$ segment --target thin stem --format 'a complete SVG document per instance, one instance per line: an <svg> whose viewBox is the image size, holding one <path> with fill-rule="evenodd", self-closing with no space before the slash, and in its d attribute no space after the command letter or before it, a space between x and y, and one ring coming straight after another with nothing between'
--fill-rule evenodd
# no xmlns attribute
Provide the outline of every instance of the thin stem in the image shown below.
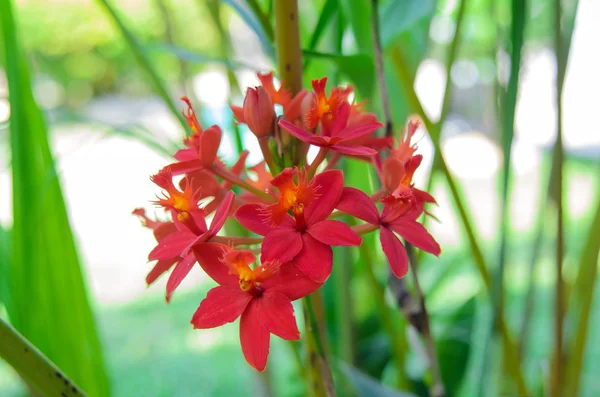
<svg viewBox="0 0 600 397"><path fill-rule="evenodd" d="M376 307L379 311L381 319L388 336L392 349L391 353L396 365L397 373L397 388L405 388L408 383L404 373L404 364L406 347L406 343L402 337L403 333L398 328L392 317L392 313L385 301L385 290L378 280L373 270L374 261L372 257L372 253L366 244L361 244L359 250L365 264L366 275L372 292L376 302Z"/></svg>
<svg viewBox="0 0 600 397"><path fill-rule="evenodd" d="M222 168L218 166L212 166L208 168L216 175L227 181L244 189L260 197L269 201L275 201L274 197L250 184L239 177Z"/></svg>
<svg viewBox="0 0 600 397"><path fill-rule="evenodd" d="M268 165L270 172L274 175L276 174L277 168L273 159L270 148L269 147L269 137L259 137L258 140L261 151L266 164Z"/></svg>
<svg viewBox="0 0 600 397"><path fill-rule="evenodd" d="M0 357L13 367L26 382L36 391L44 395L53 396L85 396L86 394L57 367L24 337L1 318L0 319Z"/></svg>
<svg viewBox="0 0 600 397"><path fill-rule="evenodd" d="M262 27L270 41L273 41L274 35L273 29L269 20L268 14L264 13L256 0L248 0L248 4L249 4L253 11L257 16Z"/></svg>
<svg viewBox="0 0 600 397"><path fill-rule="evenodd" d="M239 246L242 245L253 245L262 243L263 238L242 237L218 236L213 236L210 241L220 243L227 245Z"/></svg>
<svg viewBox="0 0 600 397"><path fill-rule="evenodd" d="M430 320L425 301L425 297L418 278L418 265L414 248L410 243L406 242L406 248L409 260L413 282L413 286L417 295L419 306L419 318L421 323L419 329L424 341L425 347L428 357L433 381L430 390L430 397L442 397L446 394L442 379L436 350L435 341L432 334L430 324Z"/></svg>
<svg viewBox="0 0 600 397"><path fill-rule="evenodd" d="M351 226L351 229L356 233L360 235L366 234L379 229L379 225L370 224L366 223L367 224L363 224Z"/></svg>
<svg viewBox="0 0 600 397"><path fill-rule="evenodd" d="M554 196L556 200L557 214L557 236L555 257L556 268L554 332L554 351L551 363L550 388L550 396L555 397L560 397L563 377L562 371L563 357L562 359L563 341L564 294L563 268L564 246L563 193L563 163L562 96L565 71L561 70L567 65L559 60L562 56L561 13L561 5L559 0L555 0L554 39L557 69L556 90L557 122L557 136L553 161L556 167L557 177Z"/></svg>
<svg viewBox="0 0 600 397"><path fill-rule="evenodd" d="M424 112L423 108L414 89L412 79L405 66L404 57L399 48L395 47L390 54L395 65L395 69L406 93L410 106L418 112L432 138L435 151L440 153L440 167L446 179L459 214L464 231L468 238L474 260L487 291L491 293L491 279L486 262L478 242L474 228L470 221L471 217L463 203L456 183L441 152L440 141L440 124L433 124L429 118ZM529 395L522 373L517 347L511 337L503 315L500 312L498 320L500 330L505 346L508 369L516 383L520 394Z"/></svg>
<svg viewBox="0 0 600 397"><path fill-rule="evenodd" d="M393 130L391 112L388 93L385 78L383 58L383 53L380 36L379 27L379 23L378 0L372 0L371 20L372 32L374 43L375 62L377 82L380 93L380 97L384 114L385 126L385 136L388 137L392 136Z"/></svg>
<svg viewBox="0 0 600 397"><path fill-rule="evenodd" d="M317 155L313 161L310 165L308 169L308 174L309 180L313 176L314 176L319 165L326 159L327 155L329 152L329 148L325 147L321 147Z"/></svg>
<svg viewBox="0 0 600 397"><path fill-rule="evenodd" d="M320 289L303 299L303 309L305 320L306 336L305 343L307 354L307 360L309 364L309 395L316 397L335 397L336 393L328 360L326 348L327 344L325 328L324 315L325 311L323 301L322 290Z"/></svg>

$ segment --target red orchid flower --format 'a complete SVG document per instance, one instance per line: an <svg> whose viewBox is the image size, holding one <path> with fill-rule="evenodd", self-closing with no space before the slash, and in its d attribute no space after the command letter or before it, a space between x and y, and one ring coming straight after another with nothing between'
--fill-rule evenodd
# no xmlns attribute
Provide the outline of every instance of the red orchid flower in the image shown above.
<svg viewBox="0 0 600 397"><path fill-rule="evenodd" d="M261 128L252 129L253 120L267 121L266 114L273 114L273 104L282 105L284 117L289 120L295 120L299 118L301 113L301 107L303 100L308 93L306 90L301 90L292 98L289 90L285 89L282 81L279 89L276 89L273 80L273 72L265 74L257 73L261 86L254 88L249 88L242 108L234 105L230 106L236 120L240 123L248 124L249 128L259 137L264 136L264 133L256 132L265 130ZM271 104L271 112L267 112L266 99L260 92L264 90L268 94ZM246 104L249 92L252 97L256 96L256 100L252 99Z"/></svg>
<svg viewBox="0 0 600 397"><path fill-rule="evenodd" d="M215 243L202 243L193 249L199 264L212 279L220 285L209 291L193 316L191 322L195 329L205 329L217 327L234 321L240 316L240 340L243 353L248 363L258 371L263 371L266 366L270 343L270 333L287 340L298 340L300 335L294 315L293 307L291 302L309 294L320 286L300 272L292 263L281 264L277 261L265 262L260 266L253 268L249 267L255 260L254 254L246 250L234 250L223 245Z"/></svg>
<svg viewBox="0 0 600 397"><path fill-rule="evenodd" d="M353 155L371 156L377 153L376 151L365 146L353 145L352 141L369 135L384 125L378 122L369 122L362 124L348 126L347 124L350 112L350 105L347 101L336 107L336 113L332 117L330 126L326 129L324 124L321 125L321 135L315 135L310 132L305 130L286 120L282 119L278 122L281 127L300 140L306 143L320 147L325 147L344 154Z"/></svg>
<svg viewBox="0 0 600 397"><path fill-rule="evenodd" d="M209 228L207 228L204 216L204 211L198 207L198 200L191 193L192 183L186 183L186 188L182 193L173 185L172 176L167 167L157 174L153 176L152 180L164 189L164 198L158 200L158 204L171 211L173 222L168 222L157 238L158 244L150 253L148 257L149 261L158 260L157 264L151 272L152 276L149 284L175 264L174 268L167 282L166 293L166 299L168 303L174 291L189 273L196 261L190 250L196 244L209 241L220 231L230 211L235 196L233 192L229 191L217 209ZM149 225L149 220L144 221Z"/></svg>
<svg viewBox="0 0 600 397"><path fill-rule="evenodd" d="M405 276L408 271L408 256L402 243L394 233L396 233L418 248L437 256L441 254L440 246L424 227L416 221L421 212L418 208L407 203L402 209L385 206L381 215L372 200L363 192L355 188L345 187L336 208L342 211L373 225L378 225L380 229L380 241L383 250L390 264L391 269L396 277L401 278Z"/></svg>
<svg viewBox="0 0 600 397"><path fill-rule="evenodd" d="M270 182L279 192L278 202L269 206L262 204L245 204L238 209L233 216L247 229L264 237L261 260L265 261L276 260L286 262L293 259L300 270L313 280L321 283L325 282L331 273L332 261L332 246L359 246L362 240L349 226L341 222L327 219L333 210L339 199L343 188L343 173L338 170L327 171L317 175L309 182L305 173L294 169L286 169ZM299 182L293 181L296 175Z"/></svg>

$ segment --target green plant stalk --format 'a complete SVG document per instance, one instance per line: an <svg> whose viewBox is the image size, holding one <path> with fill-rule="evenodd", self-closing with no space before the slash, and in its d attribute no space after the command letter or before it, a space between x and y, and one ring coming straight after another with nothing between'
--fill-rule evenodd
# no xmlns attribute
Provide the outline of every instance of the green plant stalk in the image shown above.
<svg viewBox="0 0 600 397"><path fill-rule="evenodd" d="M600 204L598 204L586 243L579 262L579 270L573 290L571 317L577 321L576 332L569 344L568 357L562 391L564 396L578 396L586 347L590 325L590 320L598 271L598 263L600 247Z"/></svg>
<svg viewBox="0 0 600 397"><path fill-rule="evenodd" d="M169 93L164 83L160 78L142 47L135 36L127 27L118 15L112 5L106 0L97 0L98 3L103 6L110 16L113 22L120 31L142 69L146 72L155 90L163 100L171 112L179 121L184 131L189 134L190 130L186 121L180 111L175 105L171 98Z"/></svg>
<svg viewBox="0 0 600 397"><path fill-rule="evenodd" d="M314 397L335 397L336 393L330 368L328 356L324 301L322 292L322 288L303 298L303 311L305 319L305 327L306 331L305 342L307 353L307 360L309 364L308 390L308 394Z"/></svg>
<svg viewBox="0 0 600 397"><path fill-rule="evenodd" d="M274 41L274 34L273 29L269 20L269 16L271 13L267 14L263 12L260 6L256 0L248 0L249 5L257 17L265 33L270 41Z"/></svg>
<svg viewBox="0 0 600 397"><path fill-rule="evenodd" d="M475 231L470 221L471 217L461 199L456 182L450 172L441 151L440 142L440 134L441 130L439 124L433 124L424 111L413 87L412 78L405 67L404 57L398 46L391 49L390 55L395 66L395 70L406 92L410 106L419 113L432 139L435 151L440 153L440 167L446 179L454 201L459 213L459 217L462 223L464 231L467 236L475 262L481 278L488 293L492 291L491 279L485 259L478 243ZM510 335L503 313L500 313L497 322L503 339L509 373L517 385L520 394L529 395L522 373L517 346Z"/></svg>
<svg viewBox="0 0 600 397"><path fill-rule="evenodd" d="M34 346L17 331L13 328L0 317L0 355L27 383L31 387L36 391L48 396L85 396L86 394L57 367Z"/></svg>
<svg viewBox="0 0 600 397"><path fill-rule="evenodd" d="M511 169L510 165L513 139L514 135L514 122L516 110L522 47L524 39L526 0L512 0L511 38L511 52L510 75L506 94L501 102L502 128L503 168L502 166L503 176L501 193L500 216L500 244L498 256L498 264L492 287L492 299L494 310L494 320L491 325L492 328L496 324L499 314L505 312L504 287L504 279L506 264L506 256L508 245L510 224L509 189L511 178ZM504 359L504 365L508 365L508 361ZM499 373L501 379L504 373Z"/></svg>
<svg viewBox="0 0 600 397"><path fill-rule="evenodd" d="M397 327L394 321L392 312L385 300L385 290L378 280L373 269L374 260L368 246L363 243L359 248L360 253L363 258L363 262L366 264L365 269L368 281L375 300L377 309L386 331L392 348L392 356L396 365L397 373L397 387L400 389L408 389L410 386L404 372L405 352L407 351L407 347L403 331Z"/></svg>
<svg viewBox="0 0 600 397"><path fill-rule="evenodd" d="M564 300L565 296L563 274L564 242L563 185L563 162L562 113L562 95L564 83L564 78L558 78L566 73L560 69L567 65L558 60L562 55L561 12L561 4L559 0L555 0L554 27L555 38L554 43L557 68L556 91L557 121L557 137L553 155L553 161L556 166L557 179L554 186L557 212L557 236L555 257L556 273L554 317L554 348L549 377L550 397L560 397L563 380L563 322L565 307Z"/></svg>

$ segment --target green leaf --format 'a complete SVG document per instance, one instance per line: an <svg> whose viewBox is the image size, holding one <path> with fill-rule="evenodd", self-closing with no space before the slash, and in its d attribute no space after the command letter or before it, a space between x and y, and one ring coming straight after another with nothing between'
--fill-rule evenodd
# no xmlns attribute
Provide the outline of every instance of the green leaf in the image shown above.
<svg viewBox="0 0 600 397"><path fill-rule="evenodd" d="M1 1L0 6L0 22L3 34L5 61L11 111L10 126L10 143L12 160L13 211L12 252L9 265L10 276L8 293L11 303L8 307L8 313L13 326L55 363L64 370L66 374L93 396L109 396L109 382L105 371L101 348L88 298L72 230L71 230L60 183L49 145L46 127L42 114L34 100L28 69L19 42L10 1Z"/></svg>
<svg viewBox="0 0 600 397"><path fill-rule="evenodd" d="M161 43L153 44L146 47L149 51L163 52L167 52L182 60L194 63L204 64L207 63L219 63L229 70L233 70L243 68L254 70L257 70L255 66L248 65L240 62L236 62L225 58L214 57L194 51L189 50L178 46Z"/></svg>
<svg viewBox="0 0 600 397"><path fill-rule="evenodd" d="M460 307L454 315L449 326L442 336L437 339L437 350L442 378L448 397L457 396L466 371L468 362L467 358L470 357L472 336L475 322L475 317L476 301L474 296Z"/></svg>
<svg viewBox="0 0 600 397"><path fill-rule="evenodd" d="M371 1L340 0L340 4L349 23L352 29L353 34L359 53L372 54L373 52L373 41L370 17L371 13Z"/></svg>
<svg viewBox="0 0 600 397"><path fill-rule="evenodd" d="M322 9L318 20L313 33L310 40L308 49L311 50L315 49L323 33L338 9L338 0L327 0Z"/></svg>
<svg viewBox="0 0 600 397"><path fill-rule="evenodd" d="M223 2L231 6L244 21L257 35L264 49L271 58L274 59L275 53L272 44L274 38L273 29L264 15L257 15L257 6L250 7L249 2L244 0L223 0Z"/></svg>
<svg viewBox="0 0 600 397"><path fill-rule="evenodd" d="M9 264L11 253L10 254L11 239L10 232L0 227L0 308L3 304L7 309L10 305L9 287L10 283Z"/></svg>
<svg viewBox="0 0 600 397"><path fill-rule="evenodd" d="M373 92L375 81L375 71L372 58L370 55L363 54L349 55L329 54L306 50L304 50L303 55L308 58L316 60L324 60L332 62L336 65L340 73L346 76L356 87L358 91L363 98L370 98Z"/></svg>
<svg viewBox="0 0 600 397"><path fill-rule="evenodd" d="M569 339L569 355L567 359L566 376L564 395L575 396L579 395L579 388L583 371L582 371L588 332L591 324L590 319L597 277L600 246L600 203L596 211L586 243L579 262L578 272L575 284L572 289L571 303L569 317L576 325L575 334Z"/></svg>
<svg viewBox="0 0 600 397"><path fill-rule="evenodd" d="M373 378L362 372L358 369L340 361L338 365L339 371L344 377L348 384L352 386L356 392L356 396L365 397L417 397L416 395L403 391L399 391L383 385Z"/></svg>
<svg viewBox="0 0 600 397"><path fill-rule="evenodd" d="M105 9L112 20L123 36L133 54L141 67L147 74L156 92L163 100L173 114L180 122L185 132L189 133L188 124L182 115L178 106L176 106L171 97L165 84L161 79L157 71L143 49L137 38L129 29L125 23L112 6L107 0L97 0Z"/></svg>
<svg viewBox="0 0 600 397"><path fill-rule="evenodd" d="M392 44L395 39L403 33L408 31L413 27L423 20L429 20L433 15L435 11L435 0L406 0L404 1L389 1L379 8L380 22L380 31L382 46L385 48Z"/></svg>

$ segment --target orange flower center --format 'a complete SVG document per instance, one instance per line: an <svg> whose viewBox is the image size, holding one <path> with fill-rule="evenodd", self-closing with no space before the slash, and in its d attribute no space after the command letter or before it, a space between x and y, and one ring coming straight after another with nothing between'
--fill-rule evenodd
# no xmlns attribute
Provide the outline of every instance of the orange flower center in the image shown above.
<svg viewBox="0 0 600 397"><path fill-rule="evenodd" d="M260 286L261 282L265 281L276 274L279 270L280 264L274 261L265 263L252 269L251 265L257 260L251 251L245 250L236 250L229 247L221 261L228 267L230 275L237 276L239 280L239 284L242 291L254 294L258 294L262 293Z"/></svg>

